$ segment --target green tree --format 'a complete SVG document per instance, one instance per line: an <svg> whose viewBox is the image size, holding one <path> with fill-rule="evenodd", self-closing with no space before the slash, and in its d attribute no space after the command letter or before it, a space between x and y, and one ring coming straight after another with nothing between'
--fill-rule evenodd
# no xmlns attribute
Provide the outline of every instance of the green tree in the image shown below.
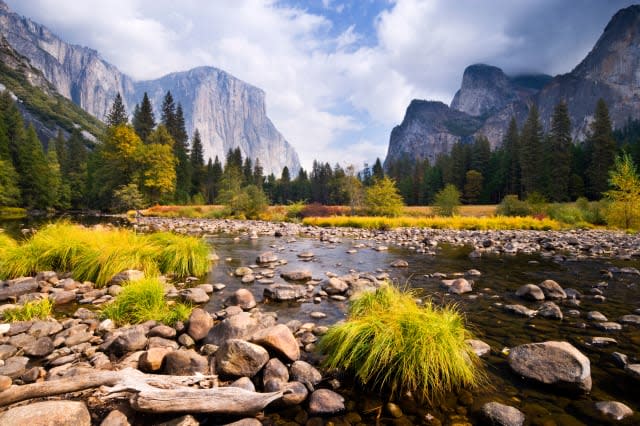
<svg viewBox="0 0 640 426"><path fill-rule="evenodd" d="M48 185L49 205L58 209L68 209L70 206L70 189L67 183L63 181L63 178L60 165L58 161L55 144L50 144L47 152L48 178Z"/></svg>
<svg viewBox="0 0 640 426"><path fill-rule="evenodd" d="M23 204L28 208L46 209L53 206L49 191L49 170L44 152L36 133L35 129L31 124L27 131L23 141L19 146L15 148L16 158L16 170L19 171L19 185L21 193L23 197Z"/></svg>
<svg viewBox="0 0 640 426"><path fill-rule="evenodd" d="M373 179L377 179L379 180L384 178L385 174L384 175L384 170L381 162L379 158L376 158L376 160L372 168L372 177Z"/></svg>
<svg viewBox="0 0 640 426"><path fill-rule="evenodd" d="M144 143L147 143L147 139L156 125L156 123L152 105L146 92L144 92L142 101L139 107L136 106L136 111L135 109L132 122L136 133Z"/></svg>
<svg viewBox="0 0 640 426"><path fill-rule="evenodd" d="M374 183L366 190L364 203L369 214L376 216L388 216L392 217L399 216L402 212L404 205L402 198L397 189L395 182L386 176L381 179L375 179Z"/></svg>
<svg viewBox="0 0 640 426"><path fill-rule="evenodd" d="M354 165L350 165L345 169L344 186L344 191L346 194L348 199L348 203L351 211L351 215L355 215L357 210L362 206L364 198L363 189L363 183L358 178Z"/></svg>
<svg viewBox="0 0 640 426"><path fill-rule="evenodd" d="M119 125L123 125L128 123L128 118L121 94L118 92L113 102L111 109L106 118L107 125L114 127Z"/></svg>
<svg viewBox="0 0 640 426"><path fill-rule="evenodd" d="M174 141L164 124L160 124L149 134L148 138L147 143L151 145L155 144L164 145L170 146L173 152Z"/></svg>
<svg viewBox="0 0 640 426"><path fill-rule="evenodd" d="M483 179L483 175L479 171L475 170L469 170L466 174L464 189L464 196L466 203L471 204L477 203L480 197L482 191Z"/></svg>
<svg viewBox="0 0 640 426"><path fill-rule="evenodd" d="M483 175L481 176L486 176L488 170L491 154L491 146L487 137L483 135L480 135L475 138L474 142L471 148L471 153L470 168L477 171Z"/></svg>
<svg viewBox="0 0 640 426"><path fill-rule="evenodd" d="M520 137L520 158L521 180L522 190L524 194L543 191L541 180L541 171L543 167L543 158L542 154L543 140L542 127L540 123L539 115L537 106L533 104L530 109L529 114L522 130Z"/></svg>
<svg viewBox="0 0 640 426"><path fill-rule="evenodd" d="M612 128L607 106L603 99L599 99L596 108L594 121L591 126L591 132L586 142L587 159L587 193L590 198L595 199L599 199L607 189L607 182L608 172L614 164L616 145L612 132Z"/></svg>
<svg viewBox="0 0 640 426"><path fill-rule="evenodd" d="M0 206L8 206L15 207L20 205L21 198L20 195L20 190L18 186L18 176L10 161L2 159L0 159Z"/></svg>
<svg viewBox="0 0 640 426"><path fill-rule="evenodd" d="M65 144L65 148L61 150L64 154L63 158L60 162L63 179L69 187L69 199L70 207L76 209L83 208L86 204L88 180L88 168L87 164L88 158L88 152L83 138L79 130L75 129Z"/></svg>
<svg viewBox="0 0 640 426"><path fill-rule="evenodd" d="M443 189L436 194L434 202L434 211L437 215L444 216L452 216L457 214L460 204L460 192L454 184L447 184Z"/></svg>
<svg viewBox="0 0 640 426"><path fill-rule="evenodd" d="M143 196L140 192L137 185L134 183L130 183L116 188L113 194L112 209L117 212L125 212L129 210L135 210L143 208L146 205Z"/></svg>
<svg viewBox="0 0 640 426"><path fill-rule="evenodd" d="M611 201L608 211L607 218L607 222L611 225L627 229L638 229L640 226L640 209L637 208L640 203L640 180L634 163L631 157L627 152L622 155L615 158L614 167L609 173L609 184L611 189L605 192L605 196Z"/></svg>
<svg viewBox="0 0 640 426"><path fill-rule="evenodd" d="M257 219L261 213L265 211L268 206L268 199L263 190L255 185L249 185L234 193L225 193L226 198L224 204L228 212L228 213L240 218Z"/></svg>
<svg viewBox="0 0 640 426"><path fill-rule="evenodd" d="M190 162L192 186L191 194L193 195L203 192L204 175L205 173L204 150L198 129L196 129L193 134L190 158Z"/></svg>
<svg viewBox="0 0 640 426"><path fill-rule="evenodd" d="M569 198L569 184L571 172L571 156L572 150L571 125L568 108L566 103L562 101L555 107L551 122L550 141L549 153L550 153L549 169L548 194L552 201L567 201Z"/></svg>

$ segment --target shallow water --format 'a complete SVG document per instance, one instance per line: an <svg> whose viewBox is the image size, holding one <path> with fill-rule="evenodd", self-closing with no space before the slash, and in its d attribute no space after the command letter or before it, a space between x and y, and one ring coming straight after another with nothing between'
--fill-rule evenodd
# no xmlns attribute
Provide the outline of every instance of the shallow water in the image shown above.
<svg viewBox="0 0 640 426"><path fill-rule="evenodd" d="M565 316L563 321L540 318L529 319L504 312L498 304L522 304L534 310L540 303L524 301L513 294L520 285L554 279L564 288L572 287L588 297L592 288L603 280L601 270L614 266L640 266L640 261L587 260L557 263L537 256L485 257L478 259L468 258L469 248L442 247L436 256L423 255L403 248L389 247L389 251L378 252L370 248L361 248L354 254L345 253L355 244L369 242L344 240L338 245L302 238L288 244L283 238L262 237L256 240L242 239L235 241L226 235L209 238L220 258L209 275L208 282L223 282L228 286L213 298L206 309L214 311L222 307L223 300L240 287L250 288L259 302L265 286L257 283L244 285L232 273L237 266L252 265L259 254L271 250L289 263L277 270L309 269L315 279L322 279L328 271L342 275L354 270L360 272L387 271L395 282L423 290L423 295L437 302L455 302L466 315L467 321L477 337L489 343L493 353L484 361L490 384L472 392L473 402L454 394L439 406L415 408L403 401L406 416L400 420L387 418L383 409L379 422L396 424L404 419L419 424L425 414L432 414L445 425L476 420L472 415L482 403L494 400L516 406L525 413L530 424L560 425L607 424L607 420L598 416L593 408L595 401L613 400L625 403L637 413L622 424L640 424L640 399L634 391L638 385L613 363L612 351L626 353L635 362L640 355L640 328L625 324L622 331L604 332L591 327L584 317L588 311L599 310L612 322L640 307L640 276L615 274L604 290L606 300L603 304L584 296L580 308L561 306ZM589 395L570 395L565 392L527 382L512 373L501 350L521 344L547 340L567 340L588 356L591 362L593 389ZM320 303L266 304L263 309L277 312L280 323L294 318L306 322L311 320L309 312L324 311L328 317L314 322L320 325L329 325L344 317L347 303L324 300ZM451 274L464 272L472 268L480 270L483 276L474 278L474 292L464 296L450 296L440 288L440 280L424 276L436 272ZM366 424L375 423L382 397L356 387L340 392L347 396L348 404ZM296 409L270 415L269 419L276 423L303 419L305 415ZM614 337L619 344L600 348L587 344L591 336ZM307 262L299 260L296 255L303 251L312 251L316 258ZM392 268L388 266L396 259L408 260L409 268ZM568 309L579 309L582 318L567 317ZM347 414L333 419L338 424L346 422Z"/></svg>

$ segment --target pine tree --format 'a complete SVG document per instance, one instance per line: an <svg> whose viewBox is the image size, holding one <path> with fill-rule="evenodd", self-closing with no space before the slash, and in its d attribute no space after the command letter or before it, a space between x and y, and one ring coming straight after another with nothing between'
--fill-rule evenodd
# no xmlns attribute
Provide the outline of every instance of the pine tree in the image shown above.
<svg viewBox="0 0 640 426"><path fill-rule="evenodd" d="M59 209L68 209L70 206L69 200L70 194L70 190L67 184L63 180L60 164L58 161L55 144L49 144L47 153L48 177L48 205Z"/></svg>
<svg viewBox="0 0 640 426"><path fill-rule="evenodd" d="M521 177L522 189L524 194L530 195L535 192L542 193L541 174L543 163L543 140L542 127L540 123L537 105L533 104L530 110L526 121L523 127L520 139L520 155Z"/></svg>
<svg viewBox="0 0 640 426"><path fill-rule="evenodd" d="M505 164L504 168L505 178L505 188L506 194L511 194L520 196L522 195L520 183L521 179L520 154L518 127L515 118L512 118L509 125L507 132L503 141L503 146L505 153Z"/></svg>
<svg viewBox="0 0 640 426"><path fill-rule="evenodd" d="M190 162L192 174L191 178L192 183L191 196L202 192L204 180L204 165L205 167L204 159L203 146L198 129L196 129L192 138L192 142L190 158Z"/></svg>
<svg viewBox="0 0 640 426"><path fill-rule="evenodd" d="M49 171L45 155L36 133L35 128L31 125L28 129L24 138L20 146L16 148L16 155L17 161L16 170L19 171L19 184L23 199L23 203L27 208L46 209L53 206L52 198L50 197L49 178Z"/></svg>
<svg viewBox="0 0 640 426"><path fill-rule="evenodd" d="M376 158L376 160L372 168L372 175L373 179L381 179L385 176L383 167L379 158Z"/></svg>
<svg viewBox="0 0 640 426"><path fill-rule="evenodd" d="M178 103L175 113L175 122L173 127L168 126L169 131L174 140L174 155L177 161L176 166L176 200L183 203L188 201L189 194L191 190L191 166L189 156L188 136L186 130L182 106Z"/></svg>
<svg viewBox="0 0 640 426"><path fill-rule="evenodd" d="M264 170L258 158L257 157L254 165L252 179L254 184L259 187L262 188L262 187L264 183Z"/></svg>
<svg viewBox="0 0 640 426"><path fill-rule="evenodd" d="M77 128L66 142L64 150L65 154L64 158L60 162L64 181L68 184L70 191L69 197L71 208L77 209L85 207L87 195L88 165L87 167L88 153L84 141L79 131Z"/></svg>
<svg viewBox="0 0 640 426"><path fill-rule="evenodd" d="M555 107L551 122L550 141L549 151L550 155L549 162L549 169L548 192L549 199L553 201L567 201L569 198L569 183L571 172L571 147L572 143L571 132L571 126L568 108L566 103L562 101Z"/></svg>
<svg viewBox="0 0 640 426"><path fill-rule="evenodd" d="M152 106L146 91L143 96L143 99L139 107L136 106L136 110L134 111L133 122L133 126L140 139L145 143L147 143L147 139L150 134L156 125L155 118Z"/></svg>
<svg viewBox="0 0 640 426"><path fill-rule="evenodd" d="M161 123L165 125L170 131L176 128L176 107L172 96L170 91L167 91L162 103L161 112Z"/></svg>
<svg viewBox="0 0 640 426"><path fill-rule="evenodd" d="M106 118L107 125L112 127L128 123L128 119L125 107L120 93L118 92L113 102L111 109Z"/></svg>
<svg viewBox="0 0 640 426"><path fill-rule="evenodd" d="M253 165L251 159L247 157L244 161L243 166L243 185L249 185L253 183Z"/></svg>
<svg viewBox="0 0 640 426"><path fill-rule="evenodd" d="M591 133L587 140L587 155L588 159L587 168L587 192L589 197L593 199L599 199L604 191L608 189L607 181L609 171L614 164L616 145L612 132L612 128L607 106L602 97L598 102L596 108L594 121L591 127Z"/></svg>
<svg viewBox="0 0 640 426"><path fill-rule="evenodd" d="M0 206L7 206L14 207L19 206L21 201L20 190L18 186L18 176L13 166L10 161L4 159L0 159Z"/></svg>

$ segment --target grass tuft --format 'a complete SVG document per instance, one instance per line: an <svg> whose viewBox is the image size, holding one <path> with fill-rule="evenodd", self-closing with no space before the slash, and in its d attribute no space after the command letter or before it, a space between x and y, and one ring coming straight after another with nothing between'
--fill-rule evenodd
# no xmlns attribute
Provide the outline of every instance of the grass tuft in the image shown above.
<svg viewBox="0 0 640 426"><path fill-rule="evenodd" d="M441 399L446 393L461 387L472 387L478 385L484 377L479 368L479 360L465 340L471 337L464 325L463 318L453 305L437 308L429 301L423 307L416 305L414 293L386 285L373 292L365 292L352 302L346 322L332 326L320 342L320 349L327 354L324 364L327 368L351 370L362 383L381 389L388 389L396 396L409 391L431 402Z"/></svg>
<svg viewBox="0 0 640 426"><path fill-rule="evenodd" d="M199 238L186 236L182 236L166 232L164 232L148 235L148 240L162 248L157 257L159 268L162 273L173 273L179 276L184 277L190 275L202 276L208 272L209 266L208 256L209 254L209 248L205 242Z"/></svg>
<svg viewBox="0 0 640 426"><path fill-rule="evenodd" d="M178 321L185 321L189 316L193 307L179 303L169 304L165 299L164 285L156 278L145 278L138 281L127 283L119 295L103 309L102 316L111 319L119 325L136 324L151 320L159 321L172 326Z"/></svg>
<svg viewBox="0 0 640 426"><path fill-rule="evenodd" d="M15 308L6 310L3 312L4 320L8 322L26 321L30 321L34 319L46 319L51 315L53 307L53 302L50 300L45 298L40 300L27 302L22 306Z"/></svg>
<svg viewBox="0 0 640 426"><path fill-rule="evenodd" d="M202 276L208 271L208 262L209 248L205 241L196 238L165 233L146 235L138 235L128 230L103 227L88 228L66 222L59 222L44 227L28 240L18 246L11 240L0 240L0 278L9 278L32 275L42 270L52 270L70 272L77 281L93 281L97 286L104 286L117 274L128 269L138 269L150 276L156 275L160 272L182 277L191 275Z"/></svg>

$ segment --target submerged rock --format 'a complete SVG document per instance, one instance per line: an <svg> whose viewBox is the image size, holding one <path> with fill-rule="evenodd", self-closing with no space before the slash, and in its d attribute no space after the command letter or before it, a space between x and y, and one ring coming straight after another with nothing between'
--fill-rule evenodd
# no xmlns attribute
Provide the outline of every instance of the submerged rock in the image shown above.
<svg viewBox="0 0 640 426"><path fill-rule="evenodd" d="M546 384L562 386L570 389L590 392L592 384L590 362L588 358L568 342L548 341L539 343L524 344L511 349L508 358L509 365L515 372L527 378Z"/></svg>
<svg viewBox="0 0 640 426"><path fill-rule="evenodd" d="M541 301L545 299L544 293L541 288L534 284L525 284L519 288L516 292L516 296L529 300L536 301Z"/></svg>
<svg viewBox="0 0 640 426"><path fill-rule="evenodd" d="M491 425L500 426L522 426L525 421L525 415L519 410L517 408L496 402L490 402L483 405L481 409L481 413Z"/></svg>
<svg viewBox="0 0 640 426"><path fill-rule="evenodd" d="M312 415L328 415L337 413L345 409L344 398L337 393L327 389L319 389L312 393L309 399L309 413Z"/></svg>
<svg viewBox="0 0 640 426"><path fill-rule="evenodd" d="M607 417L609 417L619 421L633 414L633 410L626 405L622 403L615 401L599 401L601 402L596 402L595 406L599 413Z"/></svg>
<svg viewBox="0 0 640 426"><path fill-rule="evenodd" d="M563 299L567 298L567 295L560 285L554 280L548 279L539 284L539 288L543 291L545 297L551 299Z"/></svg>

